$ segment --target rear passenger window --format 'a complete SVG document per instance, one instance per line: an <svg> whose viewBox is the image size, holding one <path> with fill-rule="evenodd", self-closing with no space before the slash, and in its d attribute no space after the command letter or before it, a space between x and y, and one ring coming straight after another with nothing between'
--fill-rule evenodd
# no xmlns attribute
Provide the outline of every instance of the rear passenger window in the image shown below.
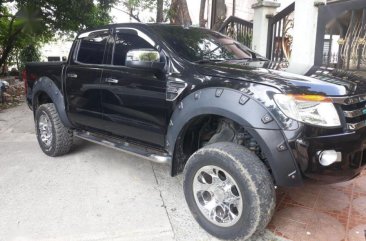
<svg viewBox="0 0 366 241"><path fill-rule="evenodd" d="M125 64L126 56L128 51L136 49L144 49L148 48L151 49L155 47L151 44L154 44L153 41L146 36L141 32L136 31L136 30L125 29L123 30L117 30L117 34L115 36L115 43L113 57L113 65L115 65L124 66Z"/></svg>
<svg viewBox="0 0 366 241"><path fill-rule="evenodd" d="M78 53L77 57L77 61L82 63L89 64L101 64L103 63L103 59L104 53L109 36L109 35L108 31L103 31L99 32L94 32L89 34L89 36L82 38L80 44Z"/></svg>

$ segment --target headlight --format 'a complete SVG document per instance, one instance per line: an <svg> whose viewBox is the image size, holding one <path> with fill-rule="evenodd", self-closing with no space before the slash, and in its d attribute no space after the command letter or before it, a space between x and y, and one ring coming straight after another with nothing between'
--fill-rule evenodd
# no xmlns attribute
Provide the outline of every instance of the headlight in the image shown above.
<svg viewBox="0 0 366 241"><path fill-rule="evenodd" d="M339 117L334 105L330 99L326 97L317 95L293 95L277 94L273 96L276 103L283 113L288 117L296 120L302 122L314 125L328 127L337 127L341 125Z"/></svg>

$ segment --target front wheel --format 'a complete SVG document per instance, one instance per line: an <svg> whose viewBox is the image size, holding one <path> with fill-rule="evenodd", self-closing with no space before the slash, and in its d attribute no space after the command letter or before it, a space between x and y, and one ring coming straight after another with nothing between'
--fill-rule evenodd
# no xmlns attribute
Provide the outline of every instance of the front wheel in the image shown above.
<svg viewBox="0 0 366 241"><path fill-rule="evenodd" d="M239 238L246 239L250 237L257 231L263 230L267 225L272 217L275 207L275 193L272 179L266 167L256 155L244 147L233 143L225 142L208 145L197 151L189 158L184 171L184 191L186 200L191 211L194 217L201 226L209 233L219 238L226 239L235 239Z"/></svg>

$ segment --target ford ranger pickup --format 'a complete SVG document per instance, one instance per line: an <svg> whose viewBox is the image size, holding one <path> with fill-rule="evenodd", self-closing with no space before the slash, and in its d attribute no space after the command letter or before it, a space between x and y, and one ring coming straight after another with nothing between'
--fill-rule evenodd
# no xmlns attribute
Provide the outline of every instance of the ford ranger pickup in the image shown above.
<svg viewBox="0 0 366 241"><path fill-rule="evenodd" d="M197 222L210 234L223 239L246 239L267 226L275 209L275 186L300 186L306 179L319 183L331 183L349 180L360 174L366 163L366 82L360 79L337 75L330 72L307 77L271 69L271 62L240 43L222 34L205 29L168 25L131 23L109 25L81 32L76 38L66 62L44 63L28 63L23 74L26 90L27 103L33 111L38 142L43 152L50 156L64 155L71 150L74 136L138 156L151 161L169 165L172 177L183 172L184 178L183 189L189 208Z"/></svg>

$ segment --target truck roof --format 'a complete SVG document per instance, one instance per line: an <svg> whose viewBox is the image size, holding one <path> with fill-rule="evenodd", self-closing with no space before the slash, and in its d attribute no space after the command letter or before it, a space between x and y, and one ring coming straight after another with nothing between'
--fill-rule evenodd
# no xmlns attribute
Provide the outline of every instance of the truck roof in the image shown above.
<svg viewBox="0 0 366 241"><path fill-rule="evenodd" d="M154 26L154 28L159 27L165 28L166 27L176 28L178 27L182 28L186 28L185 26L181 25L175 25L163 23L117 23L115 24L110 24L101 26L94 28L90 28L82 31L78 33L77 37L78 36L84 33L100 30L108 28L125 27L143 27ZM189 28L198 28L200 27L195 27L189 26Z"/></svg>

